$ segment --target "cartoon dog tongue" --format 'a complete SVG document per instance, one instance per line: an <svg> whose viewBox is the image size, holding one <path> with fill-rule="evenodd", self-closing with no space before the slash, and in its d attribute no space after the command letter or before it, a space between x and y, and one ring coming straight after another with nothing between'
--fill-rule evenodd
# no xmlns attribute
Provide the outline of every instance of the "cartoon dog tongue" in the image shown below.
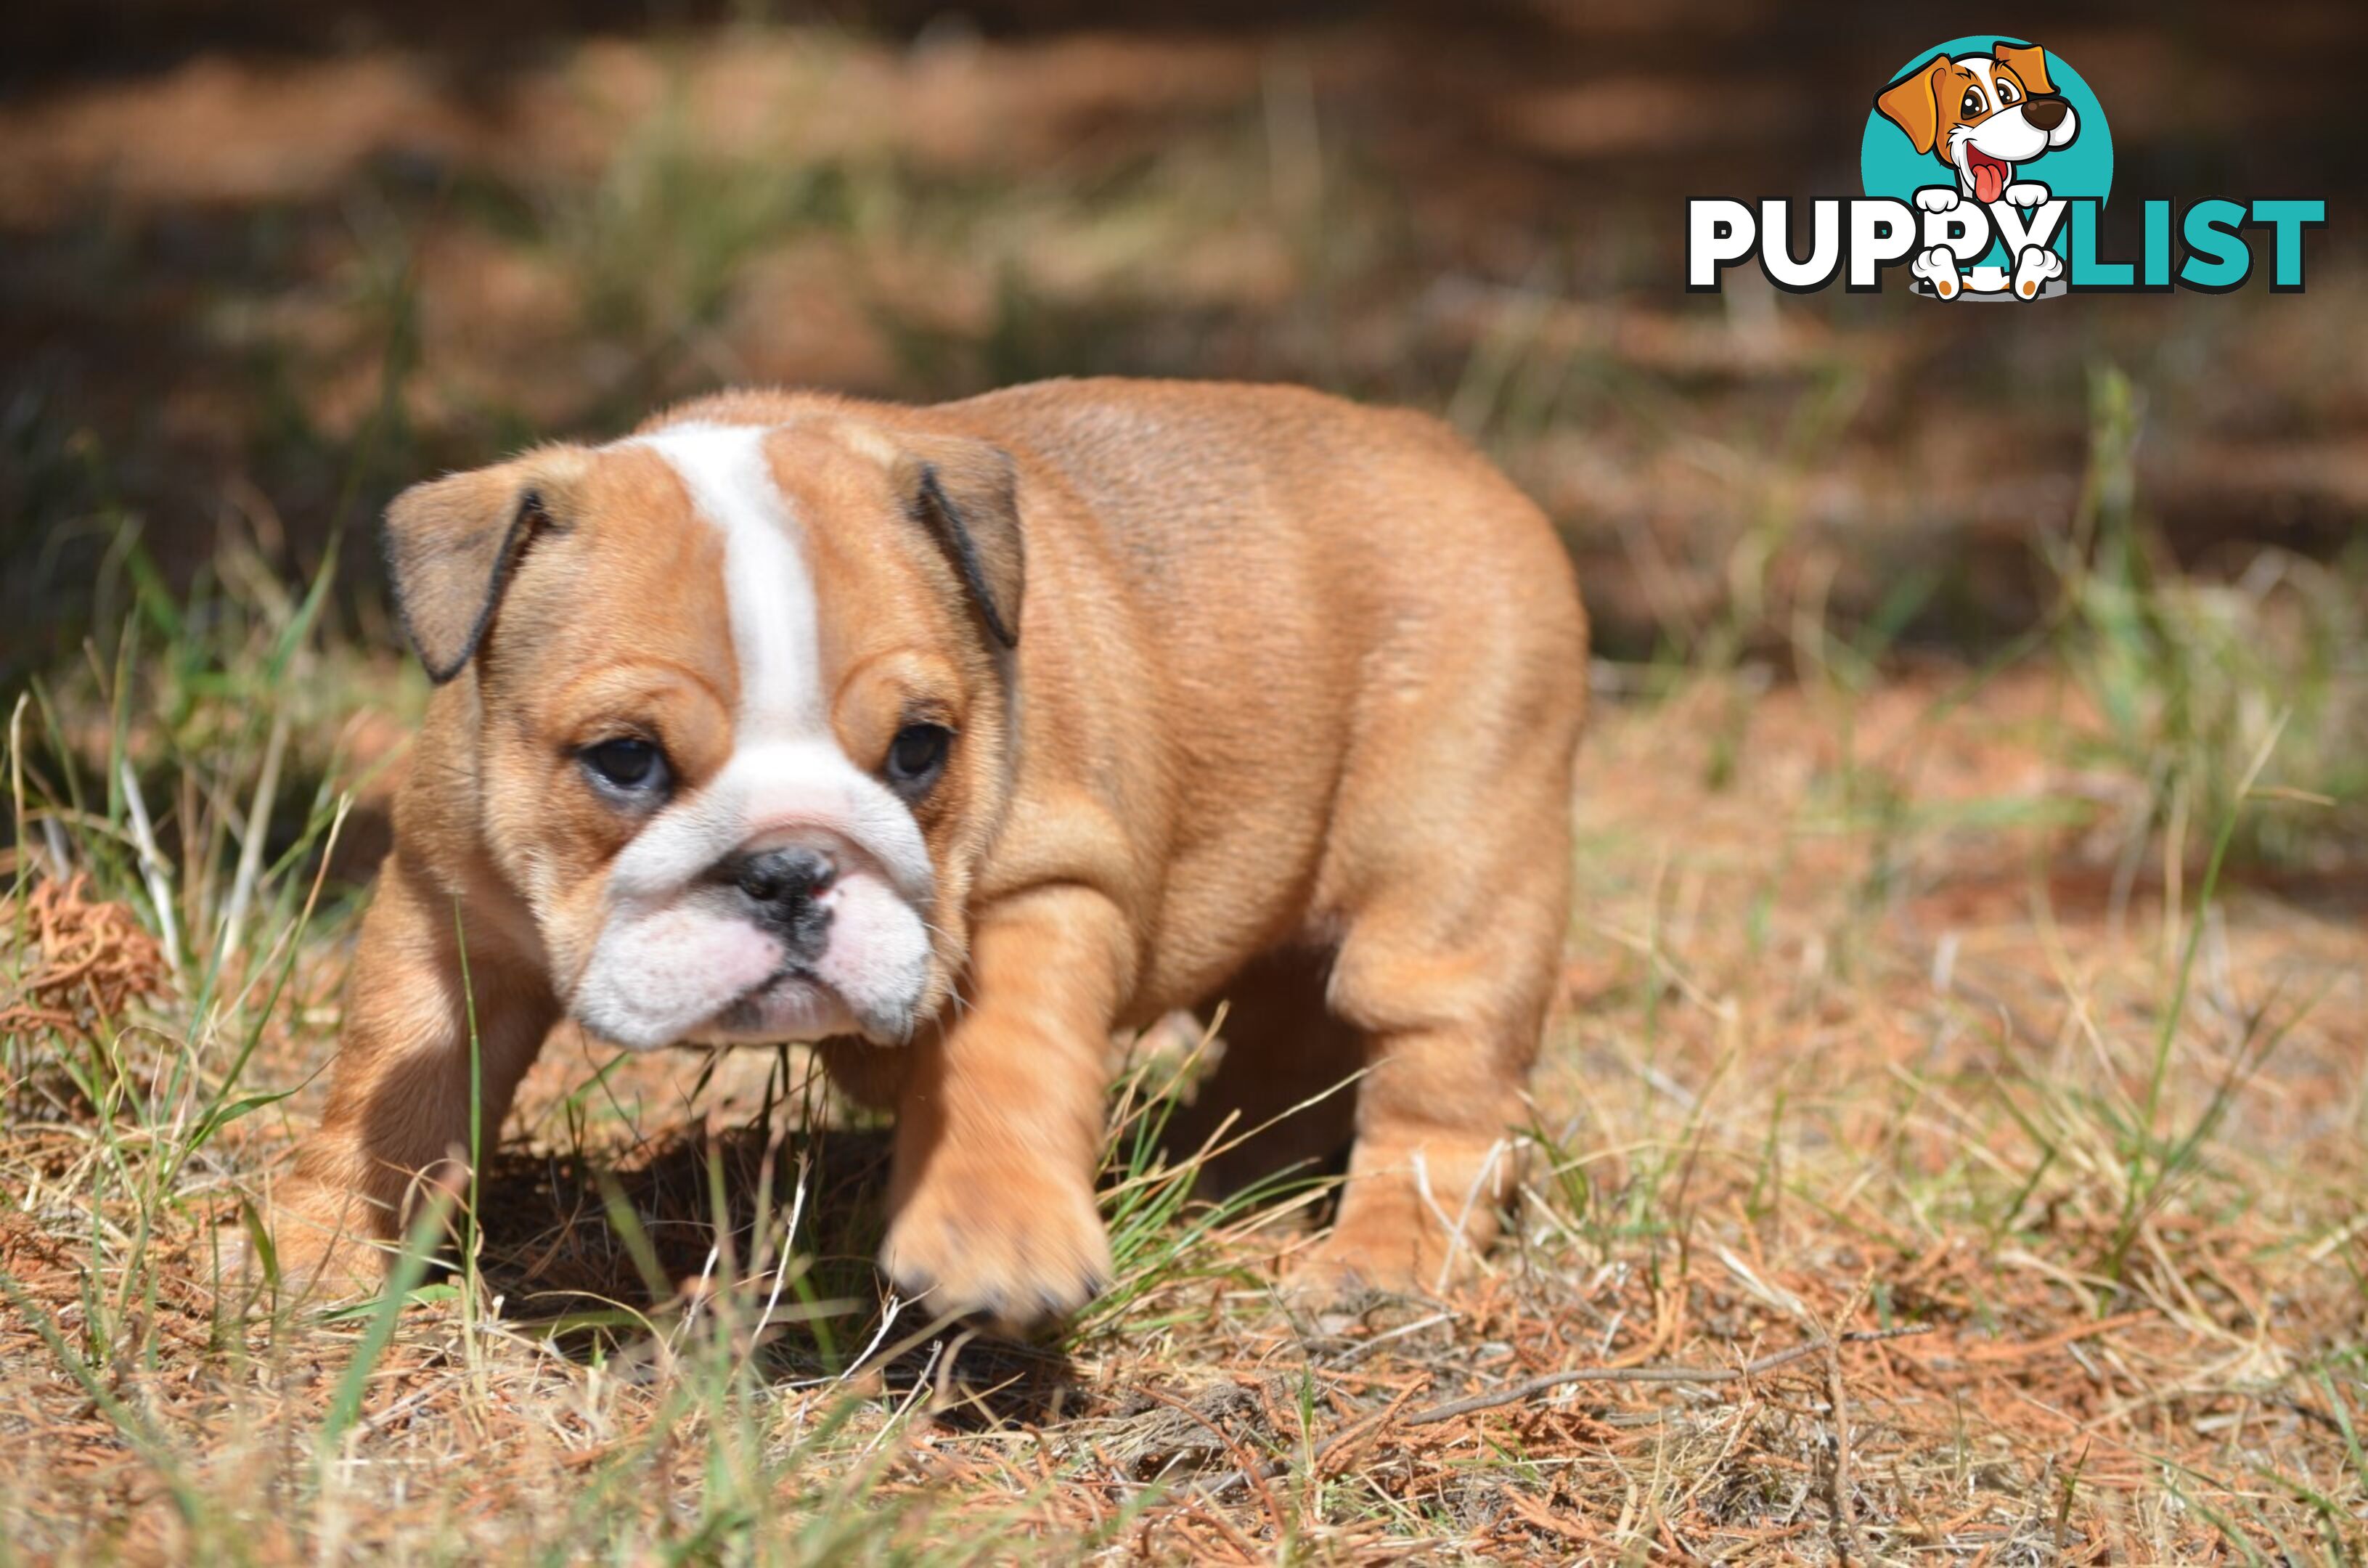
<svg viewBox="0 0 2368 1568"><path fill-rule="evenodd" d="M1999 199L2010 172L2010 165L2000 160L1987 156L1976 148L1968 148L1968 171L1972 177L1977 199L1986 205Z"/></svg>

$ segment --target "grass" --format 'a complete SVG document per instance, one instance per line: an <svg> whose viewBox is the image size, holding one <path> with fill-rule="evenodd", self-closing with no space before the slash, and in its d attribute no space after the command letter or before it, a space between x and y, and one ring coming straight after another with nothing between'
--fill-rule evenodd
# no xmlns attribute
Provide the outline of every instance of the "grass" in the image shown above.
<svg viewBox="0 0 2368 1568"><path fill-rule="evenodd" d="M57 534L42 570L88 578L80 629L7 692L8 843L0 983L0 1552L32 1559L940 1562L1058 1558L2356 1562L2368 1550L2368 988L2361 839L2368 770L2362 557L2260 546L2211 571L2176 554L2143 455L2170 414L2144 355L2086 354L2064 523L2019 534L2030 613L1982 619L1967 535L1837 530L1815 487L1883 488L1858 447L1898 387L1889 351L1852 323L1736 348L1695 320L1582 306L1550 265L1508 295L1391 292L1416 215L1313 97L1304 62L1268 61L1238 100L1064 162L969 162L856 137L809 150L714 126L716 59L689 49L621 116L596 51L541 109L621 119L597 158L366 171L326 230L283 211L251 248L327 253L321 293L216 303L215 322L272 321L235 383L258 417L252 485L194 566L170 561L169 517L126 488L149 453L110 449L63 400L10 404L28 525ZM551 430L612 426L662 396L774 365L783 301L844 330L801 353L928 392L1087 367L1293 375L1442 409L1549 500L1650 476L1653 507L1574 517L1611 635L1582 769L1572 956L1536 1081L1528 1175L1485 1276L1450 1297L1299 1322L1273 1298L1322 1188L1212 1209L1157 1137L1208 1041L1146 1040L1114 1076L1104 1195L1119 1280L1063 1337L1033 1347L985 1345L878 1290L883 1130L833 1099L801 1051L611 1059L563 1028L445 1224L423 1225L385 1295L336 1312L220 1272L219 1238L250 1230L321 1097L354 926L423 684L400 660L349 536L388 484ZM818 99L878 64L844 39L783 69Z"/></svg>

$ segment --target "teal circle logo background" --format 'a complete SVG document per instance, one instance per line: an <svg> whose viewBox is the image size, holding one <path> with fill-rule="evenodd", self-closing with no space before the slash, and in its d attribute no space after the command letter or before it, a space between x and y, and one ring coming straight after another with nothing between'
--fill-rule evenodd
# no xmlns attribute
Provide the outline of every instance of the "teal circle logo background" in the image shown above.
<svg viewBox="0 0 2368 1568"><path fill-rule="evenodd" d="M2078 130L2073 142L2021 166L2031 178L2045 185L2053 197L2107 199L2112 175L2113 156L2107 119L2093 90L2064 59L2049 48L2045 58L2049 80L2078 115ZM1866 195L1911 202L1918 187L1957 184L1953 171L1930 153L1919 153L1899 127L1870 106L1861 141L1861 176ZM1909 57L1867 95L1870 105L1877 93L1937 55L1990 54L1999 41L2020 45L2032 41L2016 34L1981 34L1952 39ZM2004 257L2004 245L1995 244L1983 262L1998 265ZM2060 227L2052 247L2065 251L2069 224Z"/></svg>

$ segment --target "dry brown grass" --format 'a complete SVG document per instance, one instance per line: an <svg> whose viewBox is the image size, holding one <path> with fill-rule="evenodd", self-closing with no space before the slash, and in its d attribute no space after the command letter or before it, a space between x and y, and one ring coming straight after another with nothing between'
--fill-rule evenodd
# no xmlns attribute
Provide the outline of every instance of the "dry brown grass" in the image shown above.
<svg viewBox="0 0 2368 1568"><path fill-rule="evenodd" d="M159 940L140 925L134 912L120 903L91 899L85 877L73 875L68 881L34 881L17 895L0 896L0 924L20 946L16 990L0 1010L0 1032L18 1037L48 1031L78 1043L94 1042L102 1029L111 1033L135 1001L163 994L168 975Z"/></svg>

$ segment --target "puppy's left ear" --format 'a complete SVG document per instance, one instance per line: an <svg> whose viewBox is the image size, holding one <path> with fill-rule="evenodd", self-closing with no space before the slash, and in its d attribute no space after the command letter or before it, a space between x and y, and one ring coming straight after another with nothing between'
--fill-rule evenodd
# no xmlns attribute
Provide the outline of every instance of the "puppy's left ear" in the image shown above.
<svg viewBox="0 0 2368 1568"><path fill-rule="evenodd" d="M1017 470L1010 454L988 443L956 437L901 437L893 479L909 514L930 533L953 566L989 634L1004 648L1017 646L1026 569L1023 533L1017 497Z"/></svg>
<svg viewBox="0 0 2368 1568"><path fill-rule="evenodd" d="M2041 46L2011 44L2001 42L1993 47L1998 62L2010 68L2031 94L2053 97L2055 91L2048 77L2045 51Z"/></svg>

